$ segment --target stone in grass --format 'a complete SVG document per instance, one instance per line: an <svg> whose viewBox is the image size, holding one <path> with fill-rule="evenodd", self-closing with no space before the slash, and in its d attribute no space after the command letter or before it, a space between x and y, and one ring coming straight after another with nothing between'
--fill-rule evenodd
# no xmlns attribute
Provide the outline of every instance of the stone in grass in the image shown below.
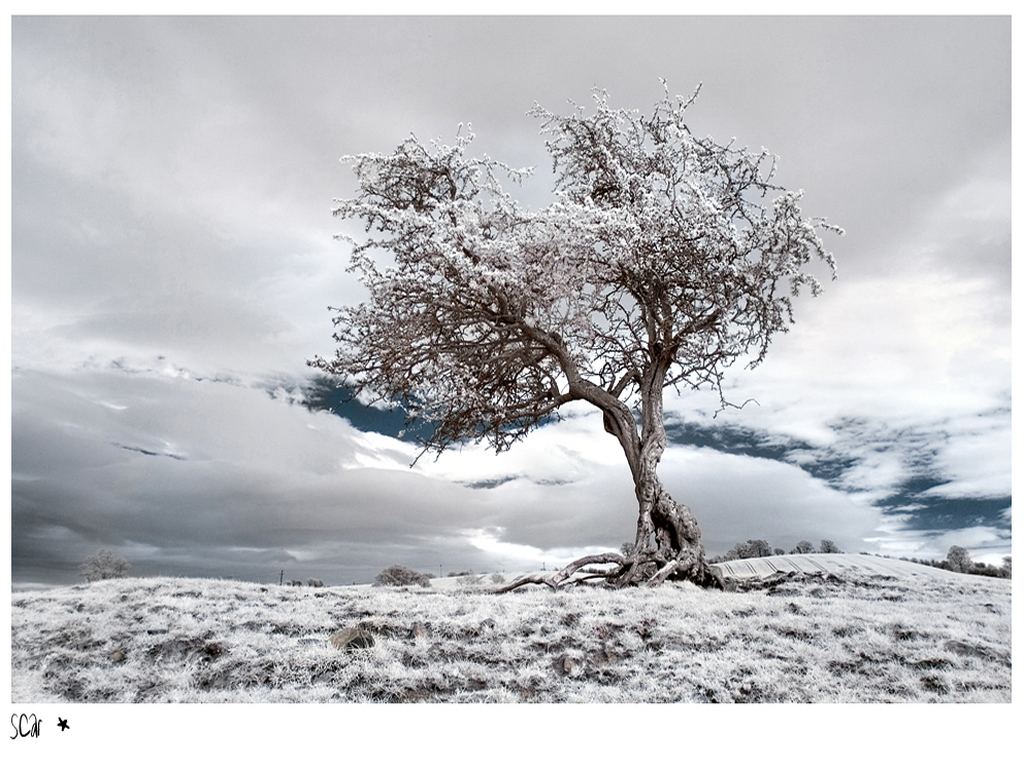
<svg viewBox="0 0 1024 768"><path fill-rule="evenodd" d="M123 662L126 658L127 654L123 649L116 649L111 653L109 658L115 663L119 663Z"/></svg>
<svg viewBox="0 0 1024 768"><path fill-rule="evenodd" d="M944 648L949 651L961 656L972 656L980 658L984 660L999 661L1009 666L1010 662L1009 656L986 648L979 645L973 645L956 640L950 640L945 643Z"/></svg>
<svg viewBox="0 0 1024 768"><path fill-rule="evenodd" d="M579 678L585 673L585 661L581 658L574 654L566 654L555 659L555 669L563 675L573 678Z"/></svg>
<svg viewBox="0 0 1024 768"><path fill-rule="evenodd" d="M330 642L336 649L348 651L355 649L362 649L369 648L375 645L375 641L372 635L360 628L355 627L343 630L334 634L330 638Z"/></svg>

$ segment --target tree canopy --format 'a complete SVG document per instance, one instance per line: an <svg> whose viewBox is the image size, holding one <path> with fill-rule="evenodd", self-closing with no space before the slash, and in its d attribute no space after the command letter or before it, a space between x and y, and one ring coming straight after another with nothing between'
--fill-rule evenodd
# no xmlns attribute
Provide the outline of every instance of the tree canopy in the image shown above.
<svg viewBox="0 0 1024 768"><path fill-rule="evenodd" d="M89 582L122 577L131 566L126 559L109 550L104 548L87 557L80 567L80 573Z"/></svg>
<svg viewBox="0 0 1024 768"><path fill-rule="evenodd" d="M723 372L741 357L754 367L763 360L772 337L793 322L792 299L804 287L817 295L820 282L802 268L820 258L835 275L835 263L819 238L819 230L839 230L820 219L806 219L799 208L800 194L775 185L775 158L764 150L755 153L692 134L683 117L697 95L671 98L667 90L649 116L609 106L607 93L595 90L593 112L577 106L560 116L536 104L529 113L539 120L555 173L554 201L539 210L527 210L500 185L503 178L519 185L530 173L487 158L470 158L472 131L460 132L453 145L423 144L413 134L389 154L369 153L341 158L352 164L360 186L356 197L336 200L335 217L364 222L367 238L352 242L351 267L370 294L360 305L335 309L335 359L314 358L309 364L339 376L358 393L404 407L409 421L430 421L436 429L421 439L424 450L441 451L464 440L483 440L502 452L571 401L587 401L602 412L606 429L620 440L640 495L665 447L662 392L665 387L714 388L724 406ZM638 551L648 549L638 528Z"/></svg>

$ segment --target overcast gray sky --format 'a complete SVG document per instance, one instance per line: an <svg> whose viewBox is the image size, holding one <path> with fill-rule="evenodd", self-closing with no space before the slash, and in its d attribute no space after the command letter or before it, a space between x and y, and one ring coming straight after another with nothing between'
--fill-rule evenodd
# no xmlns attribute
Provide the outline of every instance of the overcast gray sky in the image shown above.
<svg viewBox="0 0 1024 768"><path fill-rule="evenodd" d="M798 540L831 538L845 550L940 558L953 543L997 564L1010 550L1010 18L829 17L35 18L12 21L12 561L14 581L72 582L83 557L104 546L129 558L136 574L203 575L262 580L319 577L331 584L365 580L395 561L423 570L509 570L557 564L585 551L614 549L634 535L635 498L621 451L595 412L580 408L500 457L474 445L409 467L417 448L369 428L370 417L348 409L348 419L306 406L317 393L306 358L332 355L330 306L359 299L331 201L354 193L354 175L338 160L343 154L392 150L407 134L452 141L460 122L473 123L475 152L539 171L519 193L533 207L550 201L549 163L536 120L525 114L535 101L557 111L603 87L614 105L648 111L662 93L659 77L683 95L704 83L688 123L694 132L779 155L779 183L804 190L803 212L839 224L848 234L826 239L840 272L820 298L798 300L793 331L775 341L762 367L731 372L727 395L758 402L713 418L715 400L698 392L668 398L672 441L660 467L669 491L695 511L712 555L750 537L790 550Z"/></svg>

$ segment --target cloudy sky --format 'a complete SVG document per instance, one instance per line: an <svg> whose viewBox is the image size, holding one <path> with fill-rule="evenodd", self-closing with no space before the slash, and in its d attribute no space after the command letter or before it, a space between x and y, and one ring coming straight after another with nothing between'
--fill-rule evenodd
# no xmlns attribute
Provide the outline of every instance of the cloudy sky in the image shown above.
<svg viewBox="0 0 1024 768"><path fill-rule="evenodd" d="M360 300L331 201L355 191L343 154L391 150L408 135L452 141L461 122L473 124L475 152L538 171L517 194L533 207L551 201L549 163L531 105L560 110L604 87L614 106L648 111L662 93L659 77L683 95L704 84L688 121L693 132L778 154L780 184L805 190L804 211L844 227L845 237L826 237L840 271L821 297L800 299L792 332L776 339L762 367L730 371L726 396L753 404L714 417L715 397L702 393L671 394L666 410L672 442L660 468L670 492L695 510L711 555L753 537L789 551L799 540L833 539L844 551L941 558L954 543L995 564L1010 552L1011 498L1010 441L1010 18L371 18L18 18L12 21L12 577L15 582L74 583L83 557L104 546L131 560L134 574L197 575L260 580L318 577L331 584L365 581L396 561L426 572L512 570L558 564L586 551L613 549L633 537L635 500L622 452L594 411L579 407L500 457L474 445L411 465L418 449L395 438L396 417L345 403L304 361L333 354L330 306Z"/></svg>

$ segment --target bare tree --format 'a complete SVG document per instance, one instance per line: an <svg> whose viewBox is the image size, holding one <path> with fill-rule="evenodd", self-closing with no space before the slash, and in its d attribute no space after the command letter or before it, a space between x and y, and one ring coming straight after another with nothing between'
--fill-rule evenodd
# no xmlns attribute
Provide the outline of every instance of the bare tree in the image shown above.
<svg viewBox="0 0 1024 768"><path fill-rule="evenodd" d="M501 453L568 403L583 400L599 410L605 429L620 443L632 475L638 506L634 551L585 556L542 582L556 587L585 565L611 566L610 585L657 584L671 577L709 586L718 580L707 564L697 521L688 507L673 500L656 473L667 442L663 418L664 388L713 388L724 408L723 371L740 358L755 366L764 359L771 338L793 321L791 298L804 286L816 295L821 285L801 268L818 257L834 272L833 258L824 248L817 229L840 230L800 214L799 195L774 185L775 158L692 135L683 116L697 95L671 98L667 91L649 116L609 107L606 93L596 91L593 115L578 107L565 117L535 106L556 172L556 202L537 212L523 208L499 185L499 174L517 183L529 174L489 159L467 159L472 133L461 134L453 146L425 145L412 135L392 153L349 156L360 184L356 198L338 200L335 216L363 221L369 236L353 245L351 267L369 291L369 302L335 310L335 359L314 358L310 364L343 379L358 394L404 407L408 423L429 422L435 429L420 440L424 450L439 452L464 440L484 441ZM391 266L376 261L381 254L390 254Z"/></svg>
<svg viewBox="0 0 1024 768"><path fill-rule="evenodd" d="M85 559L80 568L80 573L88 582L122 577L131 566L127 560L107 549L101 549Z"/></svg>
<svg viewBox="0 0 1024 768"><path fill-rule="evenodd" d="M842 553L841 549L831 540L821 540L819 550L820 552L825 554L836 553Z"/></svg>
<svg viewBox="0 0 1024 768"><path fill-rule="evenodd" d="M809 541L803 540L798 542L790 554L806 554L815 552L813 545Z"/></svg>

